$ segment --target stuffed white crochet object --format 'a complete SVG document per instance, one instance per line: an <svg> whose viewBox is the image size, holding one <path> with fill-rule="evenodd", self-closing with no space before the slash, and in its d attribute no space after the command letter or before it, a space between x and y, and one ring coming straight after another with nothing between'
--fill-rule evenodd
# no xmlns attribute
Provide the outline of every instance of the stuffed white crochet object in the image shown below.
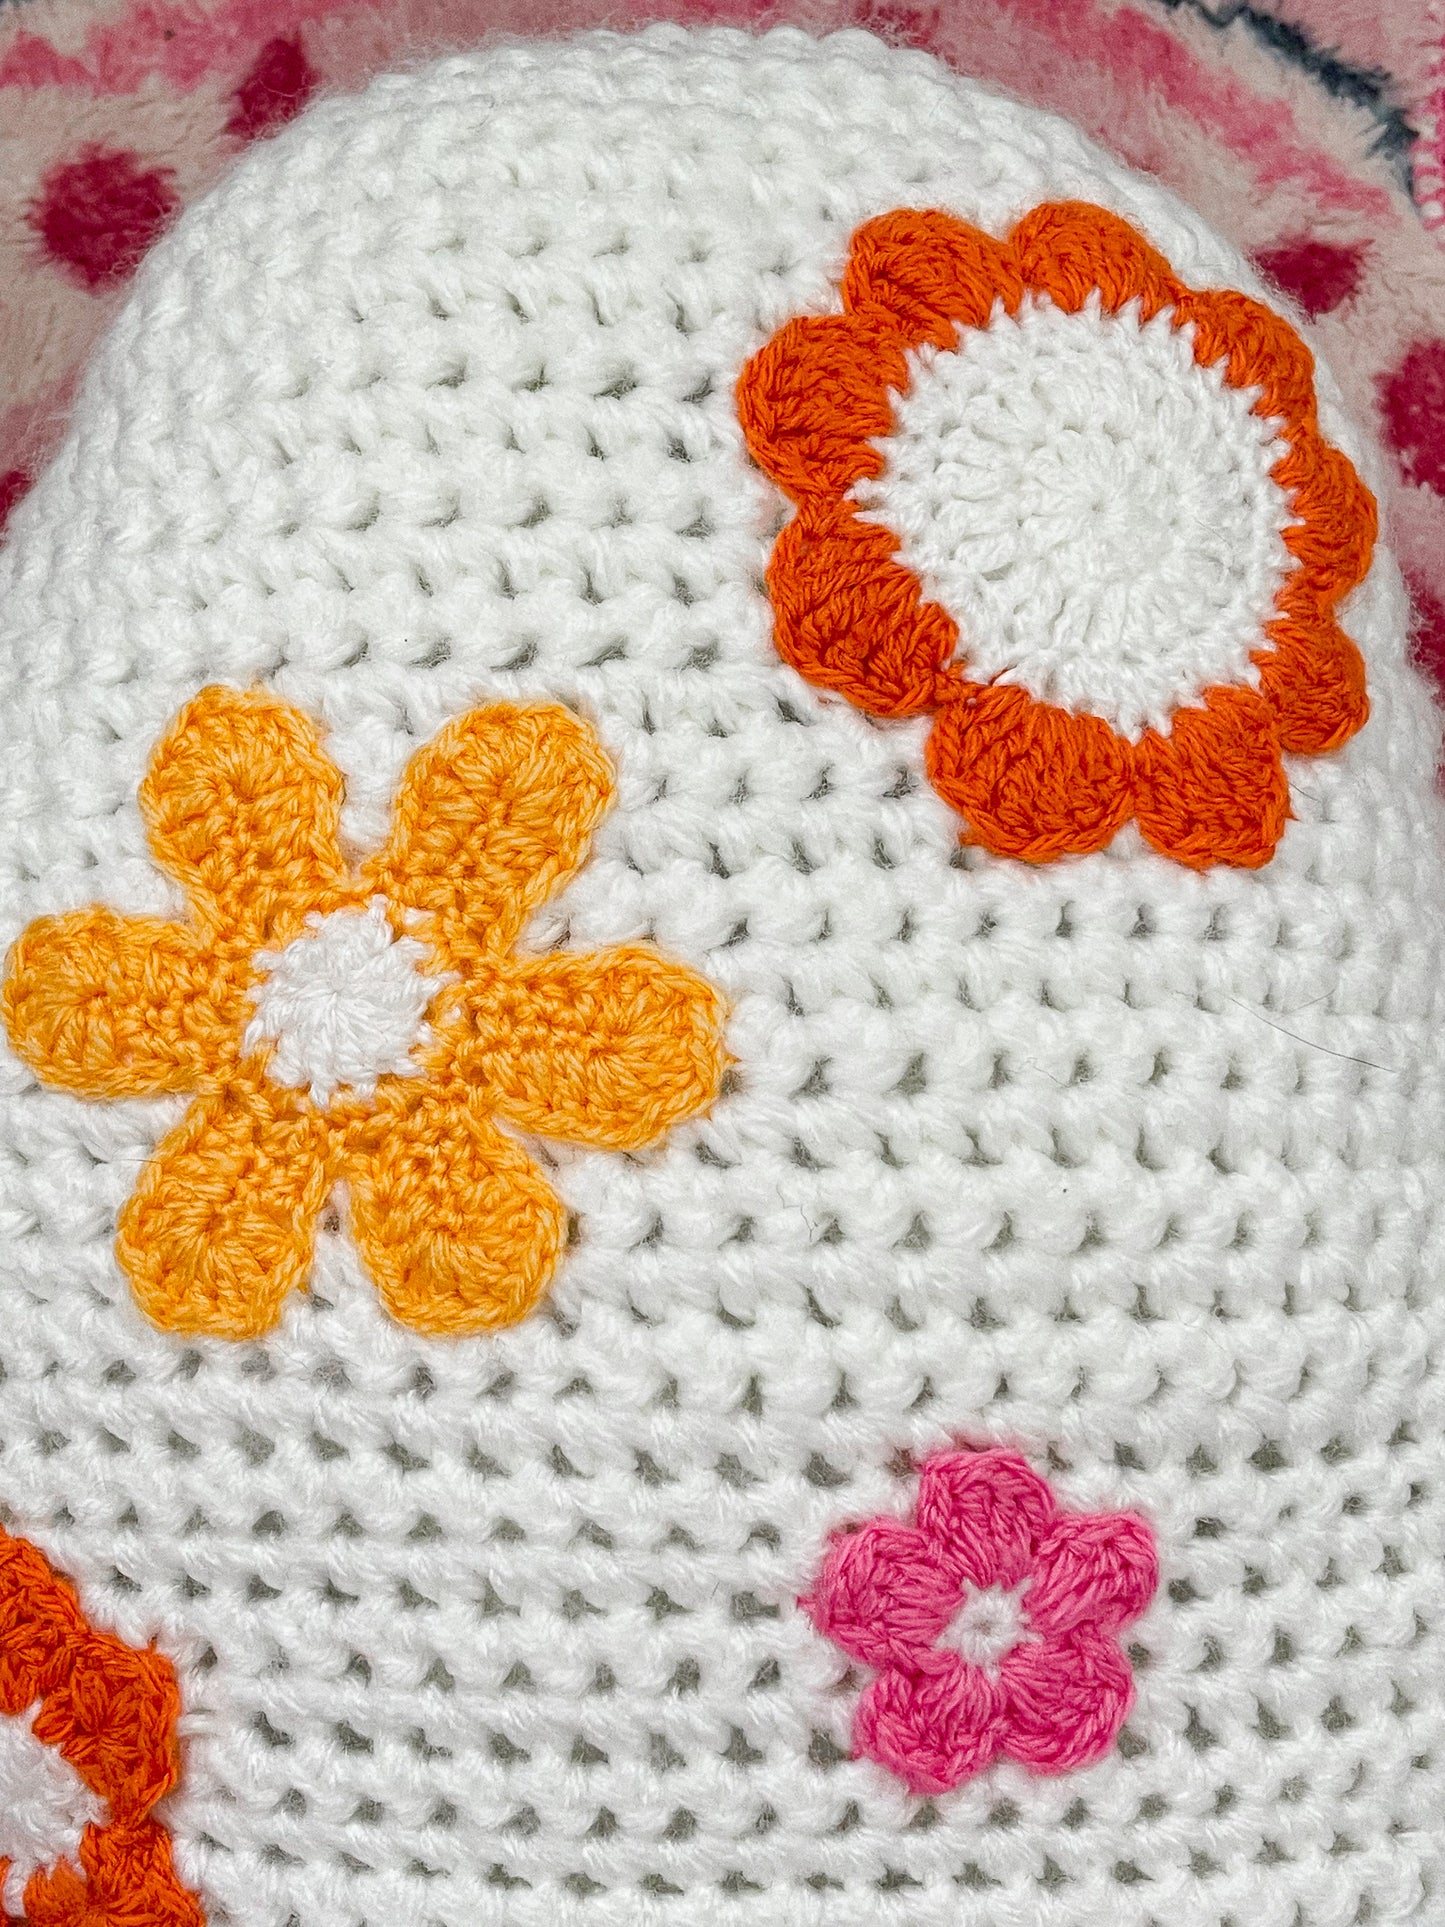
<svg viewBox="0 0 1445 1927"><path fill-rule="evenodd" d="M42 1927L1158 1927L1425 1927L1445 1910L1442 1391L1445 878L1435 716L1406 659L1407 606L1368 492L1376 465L1280 303L1195 215L1055 122L872 40L660 29L487 49L319 106L246 160L149 258L0 562L0 1842L6 1908Z"/></svg>

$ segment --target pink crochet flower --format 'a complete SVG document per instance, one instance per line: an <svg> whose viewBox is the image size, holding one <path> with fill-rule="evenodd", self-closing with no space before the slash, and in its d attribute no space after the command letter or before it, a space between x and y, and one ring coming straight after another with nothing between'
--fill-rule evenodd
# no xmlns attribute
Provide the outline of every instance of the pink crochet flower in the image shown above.
<svg viewBox="0 0 1445 1927"><path fill-rule="evenodd" d="M1133 1703L1131 1668L1114 1635L1144 1610L1158 1585L1157 1558L1151 1529L1135 1515L1061 1513L1048 1484L1015 1452L949 1450L930 1457L921 1467L914 1524L883 1515L834 1541L811 1594L800 1601L819 1631L879 1674L865 1690L854 1720L854 1747L898 1775L915 1794L934 1794L953 1788L1003 1754L1042 1774L1061 1773L1097 1760L1110 1749Z"/></svg>

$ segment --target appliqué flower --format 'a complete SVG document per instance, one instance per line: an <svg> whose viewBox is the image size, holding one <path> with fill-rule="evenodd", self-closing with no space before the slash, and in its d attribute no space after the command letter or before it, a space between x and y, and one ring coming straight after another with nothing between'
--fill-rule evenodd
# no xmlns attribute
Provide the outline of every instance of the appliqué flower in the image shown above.
<svg viewBox="0 0 1445 1927"><path fill-rule="evenodd" d="M797 505L767 571L779 652L806 677L881 717L937 713L926 756L932 784L966 820L966 837L994 852L1038 862L1104 848L1131 817L1154 848L1190 867L1268 862L1290 812L1283 756L1333 751L1362 726L1368 713L1363 664L1334 611L1370 566L1376 506L1346 457L1320 436L1310 350L1280 316L1240 292L1192 290L1128 222L1086 203L1048 203L1031 210L1003 242L942 212L898 210L866 223L855 235L842 285L843 313L790 320L745 367L738 389L740 419L755 460Z"/></svg>
<svg viewBox="0 0 1445 1927"><path fill-rule="evenodd" d="M566 1211L530 1158L493 1118L525 1132L618 1151L643 1147L713 1100L725 1065L722 996L694 973L642 947L532 956L513 951L528 915L572 877L613 794L609 766L591 730L561 707L495 704L462 716L414 756L403 777L386 846L351 873L340 851L343 781L305 715L267 693L208 688L184 709L155 754L140 797L154 859L186 892L190 922L127 918L101 906L34 923L13 946L1 1007L12 1045L43 1081L94 1098L194 1093L191 1108L159 1145L120 1219L117 1252L143 1310L163 1329L243 1338L266 1331L309 1271L317 1220L338 1181L348 1185L352 1236L385 1304L399 1320L428 1333L480 1332L516 1321L543 1291L566 1242Z"/></svg>
<svg viewBox="0 0 1445 1927"><path fill-rule="evenodd" d="M821 1633L878 1673L863 1694L853 1725L856 1751L881 1763L920 1795L946 1792L1004 1755L1041 1774L1061 1773L1096 1761L1112 1747L1133 1701L1131 1669L1115 1635L1146 1608L1158 1584L1157 1558L1149 1526L1132 1514L1076 1514L1057 1510L1050 1488L1017 1453L993 1449L939 1452L921 1466L914 1524L883 1515L834 1540L811 1595L800 1601Z"/></svg>
<svg viewBox="0 0 1445 1927"><path fill-rule="evenodd" d="M175 1875L168 1832L153 1816L153 1809L180 1779L176 1729L179 1701L173 1670L160 1653L136 1650L89 1625L70 1586L56 1576L36 1548L0 1529L0 1717L21 1718L39 1703L30 1731L41 1744L55 1747L104 1808L106 1820L86 1825L78 1849L79 1871L66 1862L33 1872L24 1887L25 1922L32 1927L202 1927L201 1906ZM19 1927L1 1905L0 1927ZM0 1888L9 1864L0 1859Z"/></svg>

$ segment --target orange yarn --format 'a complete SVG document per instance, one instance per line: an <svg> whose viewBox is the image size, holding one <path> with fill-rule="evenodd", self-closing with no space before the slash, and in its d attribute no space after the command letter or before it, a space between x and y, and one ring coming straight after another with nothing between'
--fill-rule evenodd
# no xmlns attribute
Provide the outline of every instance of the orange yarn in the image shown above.
<svg viewBox="0 0 1445 1927"><path fill-rule="evenodd" d="M202 1927L202 1909L174 1872L169 1835L151 1811L180 1778L176 1726L180 1700L170 1662L152 1650L138 1651L89 1625L70 1586L55 1575L35 1546L0 1529L0 1715L18 1717L40 1701L31 1731L44 1744L54 1746L109 1809L106 1824L86 1826L79 1849L80 1870L67 1863L31 1874L23 1893L28 1927ZM20 1926L0 1906L0 1927ZM0 1859L0 1882L9 1866Z"/></svg>
<svg viewBox="0 0 1445 1927"><path fill-rule="evenodd" d="M573 876L612 797L611 771L592 731L562 707L495 705L466 714L418 752L404 773L386 846L351 874L338 842L343 783L307 717L269 694L207 688L183 711L156 751L140 797L155 859L186 890L189 923L122 917L102 906L34 923L12 948L0 1009L14 1048L45 1083L97 1098L193 1093L190 1109L159 1145L121 1217L116 1251L144 1311L165 1330L244 1338L273 1326L288 1292L306 1284L317 1222L336 1183L349 1185L352 1235L386 1305L401 1322L432 1333L484 1332L520 1319L547 1284L566 1242L566 1211L524 1150L495 1123L600 1147L628 1150L653 1141L715 1098L725 1063L722 996L696 974L641 947L533 958L513 952L528 915ZM380 900L395 937L423 938L444 972L414 1056L419 1076L383 1075L370 1097L343 1086L328 1106L268 1075L269 1046L246 1047L262 948L278 949L306 933L309 919Z"/></svg>
<svg viewBox="0 0 1445 1927"><path fill-rule="evenodd" d="M1362 660L1334 617L1337 602L1366 575L1376 532L1376 506L1346 457L1320 437L1310 351L1284 319L1239 292L1191 290L1128 222L1088 203L1038 205L1001 242L943 212L900 209L868 222L855 234L842 284L843 314L792 319L745 365L738 387L739 416L752 454L798 509L778 539L768 573L778 651L807 678L881 717L937 712L926 756L933 785L967 819L966 837L998 853L1038 862L1104 848L1131 817L1154 848L1197 869L1219 862L1255 868L1271 859L1290 811L1281 755L1330 752L1361 728L1369 713ZM1042 703L1017 686L968 681L956 624L897 559L898 538L857 514L848 492L883 469L876 442L894 427L889 391L907 389L909 348L956 349L959 328L986 328L998 302L1012 315L1029 290L1074 313L1096 292L1108 313L1137 301L1143 322L1168 309L1176 327L1191 323L1197 364L1222 363L1229 384L1261 390L1253 411L1282 421L1288 448L1270 471L1296 518L1282 536L1295 561L1254 657L1260 687L1216 686L1174 714L1167 736L1151 729L1135 745L1098 717Z"/></svg>

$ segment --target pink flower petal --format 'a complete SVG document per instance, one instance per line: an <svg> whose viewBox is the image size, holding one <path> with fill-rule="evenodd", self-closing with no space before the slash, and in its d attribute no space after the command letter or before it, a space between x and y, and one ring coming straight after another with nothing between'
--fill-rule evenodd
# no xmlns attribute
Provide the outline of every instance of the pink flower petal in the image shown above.
<svg viewBox="0 0 1445 1927"><path fill-rule="evenodd" d="M916 1517L919 1528L929 1537L946 1562L974 1587L1015 1586L1032 1570L1036 1546L1056 1517L1053 1497L1047 1484L1017 1453L996 1449L978 1452L954 1451L932 1456L921 1468Z"/></svg>
<svg viewBox="0 0 1445 1927"><path fill-rule="evenodd" d="M1001 1663L999 1681L1005 1701L1000 1740L1001 1751L1040 1775L1062 1773L1098 1760L1111 1749L1133 1702L1132 1679L1127 1659L1113 1640L1086 1625L1059 1639L1050 1638L1018 1645Z"/></svg>
<svg viewBox="0 0 1445 1927"><path fill-rule="evenodd" d="M998 1685L979 1669L952 1652L931 1654L926 1670L886 1669L865 1691L854 1720L854 1740L858 1752L872 1758L902 1779L912 1792L922 1795L947 1791L989 1765L999 1750L1004 1702Z"/></svg>
<svg viewBox="0 0 1445 1927"><path fill-rule="evenodd" d="M819 1630L854 1657L878 1667L910 1663L924 1655L958 1609L961 1589L923 1533L897 1519L885 1516L872 1519L857 1532L833 1541L811 1595L800 1602Z"/></svg>
<svg viewBox="0 0 1445 1927"><path fill-rule="evenodd" d="M1152 1532L1142 1519L1130 1514L1064 1515L1058 1517L1038 1548L1034 1578L1022 1601L1027 1620L1040 1632L1058 1636L1084 1624L1105 1632L1115 1632L1144 1611L1158 1586L1158 1563Z"/></svg>

